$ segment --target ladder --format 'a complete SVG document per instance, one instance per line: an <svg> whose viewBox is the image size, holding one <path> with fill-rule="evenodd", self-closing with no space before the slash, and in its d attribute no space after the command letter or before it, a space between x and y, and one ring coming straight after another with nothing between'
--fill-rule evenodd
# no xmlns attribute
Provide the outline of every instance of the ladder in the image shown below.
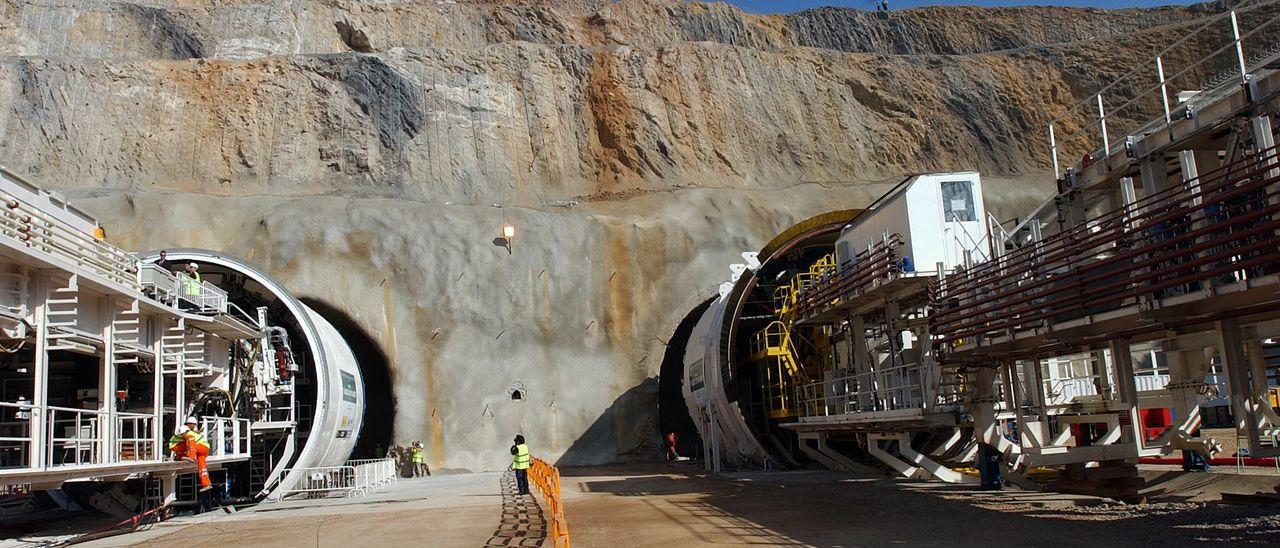
<svg viewBox="0 0 1280 548"><path fill-rule="evenodd" d="M164 504L165 495L162 490L162 483L160 479L155 477L148 477L143 479L143 492L141 512L149 511L158 508Z"/></svg>
<svg viewBox="0 0 1280 548"><path fill-rule="evenodd" d="M72 331L78 326L79 304L78 274L59 276L55 274L49 280L51 287L45 302L45 324L47 328L46 338L49 342L48 350L72 350L77 347L72 344L62 344L62 340L72 338L78 335Z"/></svg>

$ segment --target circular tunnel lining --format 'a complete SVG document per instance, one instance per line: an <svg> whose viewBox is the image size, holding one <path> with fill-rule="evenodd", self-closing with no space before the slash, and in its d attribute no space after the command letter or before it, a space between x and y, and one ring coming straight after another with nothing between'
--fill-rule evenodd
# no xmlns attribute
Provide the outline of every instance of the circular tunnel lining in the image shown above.
<svg viewBox="0 0 1280 548"><path fill-rule="evenodd" d="M364 382L365 409L362 428L356 442L351 458L356 459L378 458L385 456L392 440L396 406L389 368L389 360L377 342L350 315L327 303L311 297L301 297L299 300L329 322L346 341L354 356Z"/></svg>
<svg viewBox="0 0 1280 548"><path fill-rule="evenodd" d="M274 431L263 433L262 440L255 436L273 470L340 465L350 458L361 435L366 402L363 374L350 342L326 317L294 297L283 284L243 260L213 251L198 249L168 249L169 258L176 264L194 262L198 264L203 278L228 292L228 301L237 308L232 315L254 316L259 305L267 307L267 325L283 327L288 334L294 356L299 368L295 390L295 441L274 437ZM158 251L139 255L142 262L153 262L158 256ZM276 486L293 481L292 474ZM341 314L330 314L341 322Z"/></svg>
<svg viewBox="0 0 1280 548"><path fill-rule="evenodd" d="M694 329L704 313L715 300L714 296L699 304L684 317L667 343L659 373L658 396L658 422L659 432L665 443L666 435L673 432L676 437L676 450L681 456L701 457L702 442L695 424L690 414L684 395L685 366L684 361L685 350Z"/></svg>

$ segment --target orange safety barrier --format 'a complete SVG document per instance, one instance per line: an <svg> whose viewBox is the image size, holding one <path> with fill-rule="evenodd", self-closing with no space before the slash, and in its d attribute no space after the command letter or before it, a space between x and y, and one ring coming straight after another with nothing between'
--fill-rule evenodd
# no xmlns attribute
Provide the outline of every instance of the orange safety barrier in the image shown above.
<svg viewBox="0 0 1280 548"><path fill-rule="evenodd" d="M564 516L562 499L560 474L557 468L538 458L533 458L528 473L532 482L546 500L550 516L549 521L551 525L550 533L556 548L568 548L570 545L568 528Z"/></svg>

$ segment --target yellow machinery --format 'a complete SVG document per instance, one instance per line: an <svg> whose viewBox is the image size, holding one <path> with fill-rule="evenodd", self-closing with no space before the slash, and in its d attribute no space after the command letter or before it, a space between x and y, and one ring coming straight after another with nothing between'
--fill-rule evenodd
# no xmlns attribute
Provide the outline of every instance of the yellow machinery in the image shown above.
<svg viewBox="0 0 1280 548"><path fill-rule="evenodd" d="M798 416L798 388L811 382L810 371L822 371L828 367L830 360L830 340L825 327L809 328L813 332L809 338L812 342L814 358L802 364L795 349L801 338L793 333L794 329L792 313L799 298L816 283L820 283L835 274L835 254L827 254L817 261L805 272L801 272L792 277L787 284L777 287L774 292L774 313L777 318L751 338L750 358L761 364L764 382L762 387L763 397L769 418Z"/></svg>

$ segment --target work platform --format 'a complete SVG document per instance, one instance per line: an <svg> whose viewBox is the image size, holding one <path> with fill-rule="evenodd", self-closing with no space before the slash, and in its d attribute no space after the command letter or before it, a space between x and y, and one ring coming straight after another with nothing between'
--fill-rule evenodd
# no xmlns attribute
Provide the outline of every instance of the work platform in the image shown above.
<svg viewBox="0 0 1280 548"><path fill-rule="evenodd" d="M252 362L267 360L268 328L260 310L256 319L229 302L225 291L212 284L149 265L105 241L103 229L88 215L0 166L0 340L7 353L0 363L0 485L32 490L53 489L67 482L158 480L154 505L175 494L175 476L195 472L195 464L170 460L166 443L172 432L210 398L225 398L225 408L197 420L211 447L208 464L214 471L253 460L256 436L253 417L234 416L232 375L242 382L252 380Z"/></svg>

